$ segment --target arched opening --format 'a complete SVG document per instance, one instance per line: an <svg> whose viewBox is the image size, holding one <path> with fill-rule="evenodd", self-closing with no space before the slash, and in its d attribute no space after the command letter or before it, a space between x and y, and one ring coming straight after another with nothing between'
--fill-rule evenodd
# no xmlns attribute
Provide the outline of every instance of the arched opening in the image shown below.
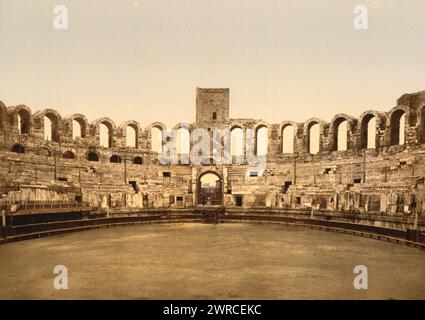
<svg viewBox="0 0 425 320"><path fill-rule="evenodd" d="M72 122L72 138L75 139L78 137L85 138L85 124L83 120L78 118L74 118Z"/></svg>
<svg viewBox="0 0 425 320"><path fill-rule="evenodd" d="M134 164L142 165L143 163L143 158L139 156L135 156L137 157L134 157L133 161L133 165Z"/></svg>
<svg viewBox="0 0 425 320"><path fill-rule="evenodd" d="M25 152L25 147L23 145L19 144L14 144L11 149L12 152L16 153L20 153L24 154Z"/></svg>
<svg viewBox="0 0 425 320"><path fill-rule="evenodd" d="M347 120L342 120L344 121L340 122L337 128L337 132L336 137L337 141L336 142L337 151L346 151L347 149L347 127L348 123Z"/></svg>
<svg viewBox="0 0 425 320"><path fill-rule="evenodd" d="M18 124L17 122L19 134L29 134L30 122L30 116L27 110L20 110L17 114L17 118Z"/></svg>
<svg viewBox="0 0 425 320"><path fill-rule="evenodd" d="M222 205L223 197L222 186L222 182L221 178L217 173L210 171L202 174L198 177L197 190L197 205Z"/></svg>
<svg viewBox="0 0 425 320"><path fill-rule="evenodd" d="M87 155L87 160L90 161L94 161L98 162L99 160L99 155L95 152L89 152Z"/></svg>
<svg viewBox="0 0 425 320"><path fill-rule="evenodd" d="M101 122L99 125L99 142L101 146L107 148L111 148L113 145L113 129L109 122Z"/></svg>
<svg viewBox="0 0 425 320"><path fill-rule="evenodd" d="M50 141L59 142L59 138L58 121L57 117L54 114L48 113L43 117L44 133L44 139L48 141Z"/></svg>
<svg viewBox="0 0 425 320"><path fill-rule="evenodd" d="M112 155L110 158L110 163L121 163L122 161L122 160L121 156L117 155Z"/></svg>
<svg viewBox="0 0 425 320"><path fill-rule="evenodd" d="M308 152L311 154L315 154L319 152L320 150L320 124L316 122L312 122L309 126L308 131Z"/></svg>
<svg viewBox="0 0 425 320"><path fill-rule="evenodd" d="M47 117L46 116L43 118L44 124L44 139L48 141L52 141L52 124L51 120Z"/></svg>
<svg viewBox="0 0 425 320"><path fill-rule="evenodd" d="M187 160L189 156L190 152L190 133L188 129L186 128L178 128L176 134L176 143L177 153L179 156L180 160L184 160L183 159Z"/></svg>
<svg viewBox="0 0 425 320"><path fill-rule="evenodd" d="M236 127L231 130L230 148L232 159L233 159L238 163L237 159L243 158L244 154L243 137L243 129L239 127Z"/></svg>
<svg viewBox="0 0 425 320"><path fill-rule="evenodd" d="M128 125L125 127L126 133L126 146L132 148L137 148L138 146L137 135L138 137L137 127L136 127L132 125Z"/></svg>
<svg viewBox="0 0 425 320"><path fill-rule="evenodd" d="M362 119L361 128L361 148L373 149L376 148L376 127L377 121L376 117L372 114L368 114Z"/></svg>
<svg viewBox="0 0 425 320"><path fill-rule="evenodd" d="M40 147L37 151L37 154L41 156L50 157L51 155L51 153L49 149L42 147L41 149Z"/></svg>
<svg viewBox="0 0 425 320"><path fill-rule="evenodd" d="M263 156L267 155L268 143L268 129L266 126L262 126L256 129L256 155L259 156Z"/></svg>
<svg viewBox="0 0 425 320"><path fill-rule="evenodd" d="M403 110L399 109L399 110L394 111L391 116L390 123L390 145L404 145L405 141L405 113Z"/></svg>
<svg viewBox="0 0 425 320"><path fill-rule="evenodd" d="M372 117L369 121L367 125L367 149L375 149L376 147L376 117Z"/></svg>
<svg viewBox="0 0 425 320"><path fill-rule="evenodd" d="M75 157L74 153L70 151L67 151L63 153L63 158L66 159L75 159Z"/></svg>
<svg viewBox="0 0 425 320"><path fill-rule="evenodd" d="M289 154L295 153L294 152L294 147L295 129L293 125L287 125L283 128L282 133L282 153Z"/></svg>
<svg viewBox="0 0 425 320"><path fill-rule="evenodd" d="M161 153L162 151L162 130L159 128L155 126L156 127L152 127L151 132L151 150L154 152Z"/></svg>

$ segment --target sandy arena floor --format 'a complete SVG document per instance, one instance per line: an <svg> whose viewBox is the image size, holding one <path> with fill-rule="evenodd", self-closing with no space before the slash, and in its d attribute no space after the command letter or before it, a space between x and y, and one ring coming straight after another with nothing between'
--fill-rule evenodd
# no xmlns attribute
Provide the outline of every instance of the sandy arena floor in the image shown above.
<svg viewBox="0 0 425 320"><path fill-rule="evenodd" d="M190 224L173 225L138 225L96 230L7 244L0 246L0 299L7 299L409 299L425 299L425 251L380 241L333 233L275 225L226 224L220 225ZM57 265L66 265L69 273L69 290L56 290L53 286L54 275L53 268ZM368 269L368 290L355 290L353 286L355 265L365 265Z"/></svg>

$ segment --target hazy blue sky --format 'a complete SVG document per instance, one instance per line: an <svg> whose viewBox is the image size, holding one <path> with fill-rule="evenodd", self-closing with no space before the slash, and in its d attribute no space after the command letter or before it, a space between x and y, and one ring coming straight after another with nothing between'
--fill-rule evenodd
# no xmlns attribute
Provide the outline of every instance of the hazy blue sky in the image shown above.
<svg viewBox="0 0 425 320"><path fill-rule="evenodd" d="M304 121L311 117L319 117L328 121L337 113L347 113L357 117L367 109L387 110L395 105L395 99L405 92L414 92L425 89L425 0L370 0L366 1L336 0L139 0L66 0L0 0L0 99L7 105L25 104L36 110L49 107L58 110L63 116L74 113L84 113L90 121L102 116L111 117L117 124L128 119L138 120L143 127L156 120L172 125L182 120L195 121L195 87L229 87L231 95L231 117L258 118L275 123L285 120ZM359 3L367 5L369 10L369 31L358 31L353 28L353 7ZM69 31L58 31L53 28L53 7L60 3L69 8Z"/></svg>

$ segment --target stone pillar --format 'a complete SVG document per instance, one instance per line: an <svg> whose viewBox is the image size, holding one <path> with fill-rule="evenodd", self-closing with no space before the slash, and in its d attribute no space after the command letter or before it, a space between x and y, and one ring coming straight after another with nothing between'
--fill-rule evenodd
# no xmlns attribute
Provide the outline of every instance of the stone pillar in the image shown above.
<svg viewBox="0 0 425 320"><path fill-rule="evenodd" d="M228 180L227 182L228 176L228 169L227 167L223 167L223 173L222 171L223 179L223 188L222 192L223 194L223 198L227 191L228 185Z"/></svg>
<svg viewBox="0 0 425 320"><path fill-rule="evenodd" d="M194 167L192 167L192 177L191 181L192 185L193 203L194 206L198 205L197 204L197 169Z"/></svg>
<svg viewBox="0 0 425 320"><path fill-rule="evenodd" d="M3 210L1 211L2 219L2 227L5 228L6 228L6 219L5 210Z"/></svg>

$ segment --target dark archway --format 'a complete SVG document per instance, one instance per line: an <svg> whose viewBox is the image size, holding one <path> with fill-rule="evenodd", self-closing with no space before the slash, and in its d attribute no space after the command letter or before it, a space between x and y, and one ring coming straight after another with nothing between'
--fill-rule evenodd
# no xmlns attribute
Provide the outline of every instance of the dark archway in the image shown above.
<svg viewBox="0 0 425 320"><path fill-rule="evenodd" d="M45 140L57 142L61 141L60 140L60 118L58 114L53 112L46 112L42 119L43 123L44 136Z"/></svg>
<svg viewBox="0 0 425 320"><path fill-rule="evenodd" d="M344 151L348 149L348 121L346 117L339 116L333 121L332 126L332 138L331 151Z"/></svg>
<svg viewBox="0 0 425 320"><path fill-rule="evenodd" d="M121 156L117 155L112 155L110 158L110 163L121 163L122 161L122 160Z"/></svg>
<svg viewBox="0 0 425 320"><path fill-rule="evenodd" d="M90 161L94 161L98 162L99 160L99 155L95 152L89 152L87 155L87 160Z"/></svg>
<svg viewBox="0 0 425 320"><path fill-rule="evenodd" d="M63 153L63 158L66 159L75 159L75 157L74 153L70 151L67 151Z"/></svg>
<svg viewBox="0 0 425 320"><path fill-rule="evenodd" d="M20 109L17 113L17 122L19 134L29 134L30 132L30 114L28 110L24 109Z"/></svg>
<svg viewBox="0 0 425 320"><path fill-rule="evenodd" d="M197 205L223 205L223 193L222 180L221 176L217 173L213 171L206 171L199 176L197 180Z"/></svg>
<svg viewBox="0 0 425 320"><path fill-rule="evenodd" d="M320 123L316 121L313 121L308 124L307 129L307 147L308 153L313 154L315 154L321 151L320 135L321 127Z"/></svg>
<svg viewBox="0 0 425 320"><path fill-rule="evenodd" d="M143 163L143 158L140 156L136 156L135 158L134 156L133 163L133 164L137 164L142 165Z"/></svg>
<svg viewBox="0 0 425 320"><path fill-rule="evenodd" d="M72 119L71 124L71 130L72 138L75 139L78 137L82 138L86 138L87 124L86 120L82 117L80 116L76 116Z"/></svg>
<svg viewBox="0 0 425 320"><path fill-rule="evenodd" d="M360 145L362 149L376 148L377 146L377 132L376 127L378 119L377 116L371 113L367 113L362 119L360 125Z"/></svg>
<svg viewBox="0 0 425 320"><path fill-rule="evenodd" d="M392 113L390 120L390 145L400 145L405 143L405 135L404 128L405 120L403 116L405 116L405 114L404 110L400 109L398 109Z"/></svg>
<svg viewBox="0 0 425 320"><path fill-rule="evenodd" d="M19 144L16 144L12 146L11 151L17 153L25 153L25 147L23 145Z"/></svg>

